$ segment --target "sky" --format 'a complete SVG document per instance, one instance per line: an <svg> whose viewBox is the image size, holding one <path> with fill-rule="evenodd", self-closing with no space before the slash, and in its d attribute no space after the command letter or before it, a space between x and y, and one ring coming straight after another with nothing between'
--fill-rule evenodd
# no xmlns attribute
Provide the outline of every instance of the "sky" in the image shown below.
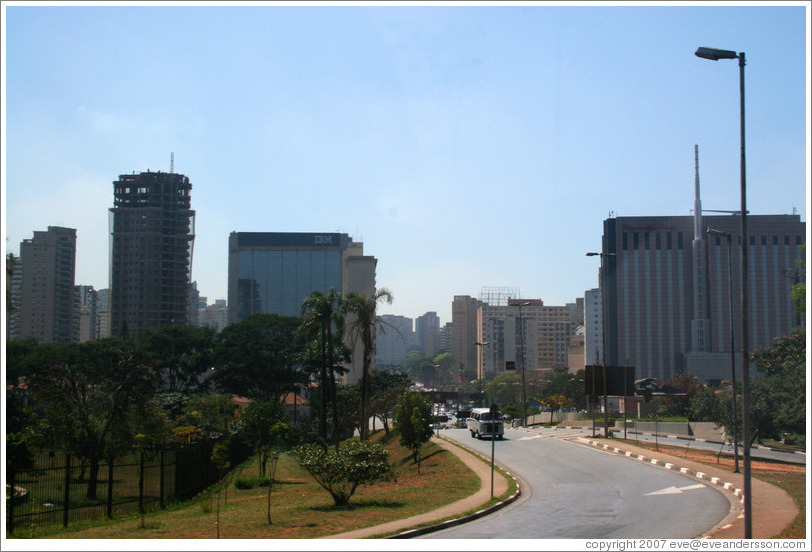
<svg viewBox="0 0 812 552"><path fill-rule="evenodd" d="M734 210L740 208L739 71L737 60L707 61L693 55L699 45L745 52L747 203L750 214L797 214L806 222L810 185L809 2L754 5L698 3L565 4L537 3L352 3L138 4L3 2L3 239L6 251L18 254L20 242L53 225L77 229L76 284L108 288L108 210L113 204L113 182L122 174L171 169L190 177L192 207L196 212L192 278L209 302L227 298L228 237L231 232L345 232L377 259L377 285L391 290L395 301L378 312L415 318L432 310L449 323L454 295L479 296L483 287L509 287L551 306L569 304L597 285L599 258L584 253L600 250L603 221L610 216L691 216L694 203L694 145L698 145L703 209Z"/></svg>

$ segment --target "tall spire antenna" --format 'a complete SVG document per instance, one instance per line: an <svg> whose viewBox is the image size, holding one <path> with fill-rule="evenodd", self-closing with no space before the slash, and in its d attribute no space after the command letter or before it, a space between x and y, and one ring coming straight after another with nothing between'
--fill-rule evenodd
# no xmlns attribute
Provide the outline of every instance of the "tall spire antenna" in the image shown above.
<svg viewBox="0 0 812 552"><path fill-rule="evenodd" d="M695 144L695 196L694 215L695 239L702 239L702 212L700 194L699 161L698 163L698 145Z"/></svg>
<svg viewBox="0 0 812 552"><path fill-rule="evenodd" d="M171 152L170 163L170 173L174 173L174 152Z"/></svg>

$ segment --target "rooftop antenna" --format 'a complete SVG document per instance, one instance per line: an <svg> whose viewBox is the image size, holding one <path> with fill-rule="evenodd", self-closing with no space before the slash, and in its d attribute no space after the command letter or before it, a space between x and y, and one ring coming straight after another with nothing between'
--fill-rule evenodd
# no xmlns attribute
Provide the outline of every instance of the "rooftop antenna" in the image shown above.
<svg viewBox="0 0 812 552"><path fill-rule="evenodd" d="M174 152L171 152L170 163L170 173L174 173Z"/></svg>
<svg viewBox="0 0 812 552"><path fill-rule="evenodd" d="M696 143L694 148L695 152L695 191L694 214L694 239L698 240L702 240L702 211L700 195L700 185L698 151L698 146Z"/></svg>

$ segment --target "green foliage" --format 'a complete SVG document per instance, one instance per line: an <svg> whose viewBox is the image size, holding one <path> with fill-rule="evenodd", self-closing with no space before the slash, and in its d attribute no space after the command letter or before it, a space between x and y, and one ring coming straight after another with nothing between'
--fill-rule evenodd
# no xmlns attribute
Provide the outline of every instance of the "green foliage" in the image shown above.
<svg viewBox="0 0 812 552"><path fill-rule="evenodd" d="M771 347L765 348L751 355L757 369L765 375L751 381L751 407L752 425L758 437L780 440L785 432L805 436L806 424L806 346L805 329L799 328L792 333L775 339Z"/></svg>
<svg viewBox="0 0 812 552"><path fill-rule="evenodd" d="M237 489L246 490L255 488L268 487L271 483L271 479L267 477L257 476L239 476L235 479L234 484Z"/></svg>
<svg viewBox="0 0 812 552"><path fill-rule="evenodd" d="M379 370L373 370L370 379L370 413L380 419L384 426L385 432L389 434L389 412L392 411L400 398L409 388L412 382L408 375L404 373Z"/></svg>
<svg viewBox="0 0 812 552"><path fill-rule="evenodd" d="M412 450L414 462L419 464L419 452L421 448L433 435L432 424L432 405L429 399L419 392L406 391L401 397L394 409L394 426L399 435L399 440L402 445Z"/></svg>
<svg viewBox="0 0 812 552"><path fill-rule="evenodd" d="M658 406L658 416L667 417L689 417L691 410L690 405L694 395L705 388L704 384L694 375L687 373L681 373L676 375L665 384L686 394L684 397L659 397L654 401Z"/></svg>
<svg viewBox="0 0 812 552"><path fill-rule="evenodd" d="M450 384L455 380L454 376L458 372L458 368L455 365L453 355L447 352L438 355L433 359L432 364L437 367L436 382L438 387Z"/></svg>
<svg viewBox="0 0 812 552"><path fill-rule="evenodd" d="M522 383L520 374L505 373L494 378L491 382L486 385L485 390L491 402L499 405L502 410L512 405L517 405L521 411L521 403Z"/></svg>
<svg viewBox="0 0 812 552"><path fill-rule="evenodd" d="M806 312L805 304L806 298L806 284L803 280L793 285L791 292L791 299L798 316L805 316ZM805 254L806 244L801 245L801 257L795 262L801 274L804 274L805 270Z"/></svg>
<svg viewBox="0 0 812 552"><path fill-rule="evenodd" d="M242 322L227 326L217 337L214 349L215 372L212 377L221 391L264 401L281 400L286 392L305 382L306 376L298 370L298 359L302 346L302 338L298 333L299 319L295 317L286 317L273 314L254 314Z"/></svg>
<svg viewBox="0 0 812 552"><path fill-rule="evenodd" d="M236 418L236 409L231 395L223 393L198 393L187 398L181 412L176 421L179 425L194 426L199 432L201 438L215 440L227 435Z"/></svg>
<svg viewBox="0 0 812 552"><path fill-rule="evenodd" d="M268 461L273 453L275 448L284 443L287 438L290 427L286 422L287 418L278 402L274 401L252 401L241 415L241 423L240 436L258 455L259 476L265 476Z"/></svg>
<svg viewBox="0 0 812 552"><path fill-rule="evenodd" d="M57 448L84 459L89 465L87 498L96 498L99 463L103 457L112 456L129 448L136 433L133 426L134 412L143 412L148 399L154 391L154 375L132 342L115 338L109 338L80 344L54 345L40 345L31 353L29 374L27 380L33 401L37 404L38 420L28 428L31 439L40 446Z"/></svg>
<svg viewBox="0 0 812 552"><path fill-rule="evenodd" d="M292 454L299 463L316 481L320 486L329 492L337 507L347 506L350 499L361 484L368 484L387 479L392 475L388 452L378 443L354 441L343 445L338 449L332 448L325 450L316 445L304 445L293 449Z"/></svg>
<svg viewBox="0 0 812 552"><path fill-rule="evenodd" d="M25 433L21 432L6 434L6 465L7 471L16 472L30 468L34 462L34 458Z"/></svg>
<svg viewBox="0 0 812 552"><path fill-rule="evenodd" d="M145 329L139 337L138 344L143 350L145 360L149 363L156 375L159 387L171 392L193 393L200 390L202 376L210 370L212 365L211 350L216 332L212 328L178 324Z"/></svg>
<svg viewBox="0 0 812 552"><path fill-rule="evenodd" d="M377 313L378 302L384 301L391 304L393 299L392 293L387 288L382 288L368 296L355 293L351 293L347 295L342 305L342 310L349 318L349 330L355 342L360 339L363 349L361 388L360 430L361 441L365 441L368 437L369 400L369 380L371 367L375 351L374 334L375 328L379 321Z"/></svg>
<svg viewBox="0 0 812 552"><path fill-rule="evenodd" d="M336 373L343 373L347 370L339 364L349 361L350 352L344 342L345 315L342 310L343 300L341 296L333 287L327 294L317 291L312 292L301 305L302 320L298 330L306 342L301 355L302 364L308 372L318 375L321 390L319 394L320 406L318 414L319 426L319 437L325 445L328 441L327 431L328 401L332 403L333 423L333 443L337 446L339 438L336 389Z"/></svg>

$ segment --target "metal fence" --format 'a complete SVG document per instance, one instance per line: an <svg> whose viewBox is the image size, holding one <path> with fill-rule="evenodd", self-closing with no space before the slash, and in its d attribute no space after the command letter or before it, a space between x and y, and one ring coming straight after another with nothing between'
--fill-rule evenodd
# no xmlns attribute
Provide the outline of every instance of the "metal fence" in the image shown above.
<svg viewBox="0 0 812 552"><path fill-rule="evenodd" d="M57 452L40 452L35 454L33 465L27 469L7 472L6 491L7 533L24 535L30 531L32 535L39 526L61 524L67 527L69 523L86 519L105 517L110 518L162 508L169 502L191 498L221 478L224 474L210 463L212 445L204 443L171 450L147 450L100 463L96 474L91 466L83 459Z"/></svg>

